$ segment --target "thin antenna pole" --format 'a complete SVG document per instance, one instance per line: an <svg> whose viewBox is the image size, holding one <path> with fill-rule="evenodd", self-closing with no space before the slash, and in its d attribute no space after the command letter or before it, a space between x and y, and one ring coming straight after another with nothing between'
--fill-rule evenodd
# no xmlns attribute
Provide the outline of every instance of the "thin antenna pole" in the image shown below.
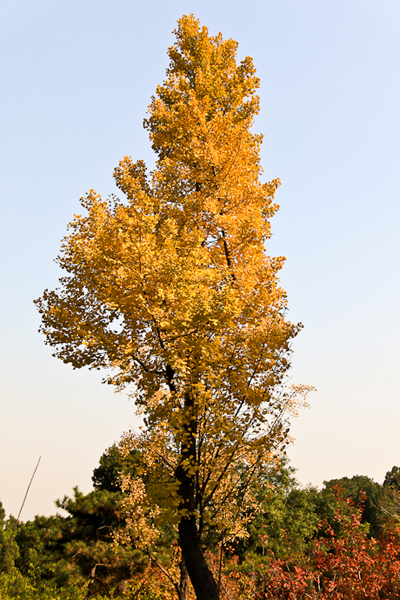
<svg viewBox="0 0 400 600"><path fill-rule="evenodd" d="M41 459L40 455L39 458L31 478L28 486L21 506L10 537L0 569L0 575L2 571L5 563L6 557L14 535L16 527L19 521L20 516L23 508L30 488L34 477L39 465Z"/></svg>

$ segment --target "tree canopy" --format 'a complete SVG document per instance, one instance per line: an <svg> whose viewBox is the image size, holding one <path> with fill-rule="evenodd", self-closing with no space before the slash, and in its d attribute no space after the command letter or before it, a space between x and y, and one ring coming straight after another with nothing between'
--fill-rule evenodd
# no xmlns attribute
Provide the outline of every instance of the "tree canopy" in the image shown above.
<svg viewBox="0 0 400 600"><path fill-rule="evenodd" d="M278 208L273 197L280 180L263 183L259 155L262 137L250 131L259 108L258 79L250 57L236 63L237 43L220 35L213 36L191 15L179 19L175 43L168 51L170 62L164 83L158 86L144 123L157 158L154 170L148 175L144 162L125 157L114 171L115 183L124 196L122 200L114 196L104 201L93 189L81 201L86 214L74 216L57 262L65 272L56 291L46 291L37 302L42 318L41 329L56 356L75 367L108 368L107 381L121 389L130 384L137 405L144 415L146 428L138 435L126 437L123 444L141 455L153 495L149 502L161 501L156 488L162 486L168 514L176 523L183 556L198 598L219 598L218 587L204 559L201 538L211 526L232 536L240 534L240 521L252 501L250 481L288 442L288 427L285 414L301 403L309 388L281 389L290 364L291 342L302 327L286 320L287 299L277 277L285 259L268 257L265 245L271 235L270 220Z"/></svg>

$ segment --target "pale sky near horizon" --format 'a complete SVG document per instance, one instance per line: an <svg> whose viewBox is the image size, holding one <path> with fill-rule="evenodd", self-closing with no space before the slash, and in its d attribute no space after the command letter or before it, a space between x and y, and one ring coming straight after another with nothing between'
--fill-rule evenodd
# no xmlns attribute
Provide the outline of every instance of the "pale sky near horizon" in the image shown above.
<svg viewBox="0 0 400 600"><path fill-rule="evenodd" d="M400 463L399 341L400 261L400 2L396 0L255 0L222 2L173 0L148 2L95 0L1 0L1 234L1 315L0 496L7 513L17 514L38 457L42 458L22 515L22 520L57 512L53 502L78 485L85 493L91 490L91 475L103 451L136 423L133 401L101 384L101 373L74 370L55 359L37 331L40 320L32 302L47 288L54 289L61 274L54 263L67 224L80 209L79 200L91 187L105 196L115 191L111 172L125 154L152 164L153 156L142 122L155 87L163 80L176 21L183 14L193 13L213 33L239 41L239 59L252 55L260 80L261 111L254 129L265 134L261 157L266 181L278 177L283 181L276 198L282 209L272 220L273 237L267 247L269 254L288 257L280 279L288 294L290 320L305 324L294 344L292 382L312 384L319 390L312 396L310 409L302 412L291 428L296 441L288 453L301 483L321 486L323 480L360 474L382 482L387 471Z"/></svg>

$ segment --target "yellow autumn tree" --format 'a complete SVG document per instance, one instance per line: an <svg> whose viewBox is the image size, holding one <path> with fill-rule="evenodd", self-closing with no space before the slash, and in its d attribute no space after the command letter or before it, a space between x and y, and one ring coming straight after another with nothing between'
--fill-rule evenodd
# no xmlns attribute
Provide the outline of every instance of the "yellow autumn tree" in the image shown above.
<svg viewBox="0 0 400 600"><path fill-rule="evenodd" d="M273 199L280 180L262 184L259 154L262 136L251 133L252 122L259 109L258 82L251 57L236 63L237 42L212 35L191 15L179 19L175 43L169 50L170 63L164 83L157 88L144 123L157 156L155 170L147 175L145 164L125 156L113 174L123 197L104 200L92 190L82 200L85 216L75 215L57 261L65 273L59 289L45 292L37 302L42 318L42 330L55 355L75 367L109 368L106 381L121 389L131 384L137 406L143 411L146 427L140 436L127 436L121 445L143 450L153 474L153 502L157 495L157 478L168 490L163 501L176 523L181 550L198 600L219 599L218 585L204 558L202 540L207 527L225 530L228 535L239 535L252 477L286 445L288 430L284 416L307 391L305 387L286 392L281 389L290 362L291 342L301 327L288 322L286 297L277 277L285 259L268 257L265 246L270 236L270 219L278 208Z"/></svg>

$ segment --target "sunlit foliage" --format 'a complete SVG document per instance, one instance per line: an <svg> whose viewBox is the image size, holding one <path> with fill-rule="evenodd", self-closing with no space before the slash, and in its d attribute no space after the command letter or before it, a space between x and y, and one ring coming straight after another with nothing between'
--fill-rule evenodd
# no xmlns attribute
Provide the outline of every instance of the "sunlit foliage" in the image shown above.
<svg viewBox="0 0 400 600"><path fill-rule="evenodd" d="M136 404L144 413L146 430L132 442L148 459L146 473L156 472L168 489L170 509L179 528L179 542L198 597L218 598L218 590L204 561L200 542L205 526L209 524L231 536L243 535L242 518L249 518L241 508L252 501L249 483L259 470L275 459L288 441L288 428L284 415L303 402L310 388L298 387L285 391L281 386L290 364L291 343L301 327L286 320L287 298L277 278L285 259L268 257L265 246L271 234L270 220L278 208L273 197L280 180L263 183L259 155L262 137L250 131L259 108L258 81L251 58L236 62L237 43L218 34L215 38L191 15L179 19L175 43L169 50L170 63L164 83L157 88L144 123L157 158L154 171L148 175L144 163L125 156L114 172L115 181L125 198L104 200L92 190L81 202L87 214L75 216L57 262L66 273L58 290L45 292L37 302L42 316L42 330L57 356L74 367L111 368L106 380L120 389L132 383Z"/></svg>

